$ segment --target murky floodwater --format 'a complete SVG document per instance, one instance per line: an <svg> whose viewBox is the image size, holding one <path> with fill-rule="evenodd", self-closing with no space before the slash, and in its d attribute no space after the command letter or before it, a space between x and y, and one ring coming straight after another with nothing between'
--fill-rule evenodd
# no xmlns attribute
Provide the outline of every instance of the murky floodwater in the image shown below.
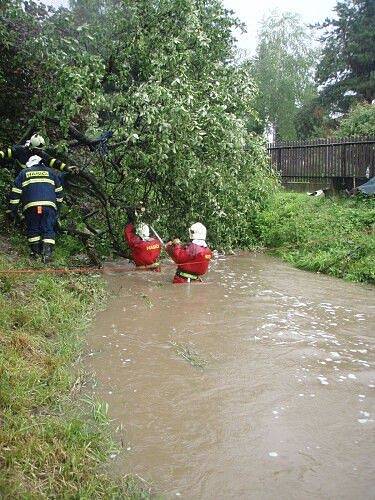
<svg viewBox="0 0 375 500"><path fill-rule="evenodd" d="M113 468L119 474L135 473L152 482L155 490L165 498L218 499L280 498L285 499L325 498L366 499L375 498L375 320L375 289L297 270L264 255L215 260L204 285L171 285L171 267L159 274L135 272L108 277L114 297L110 307L98 316L89 338L88 366L95 371L98 381L95 394L109 403L109 412L124 450L112 460ZM207 363L203 369L193 366L181 356L186 350Z"/></svg>

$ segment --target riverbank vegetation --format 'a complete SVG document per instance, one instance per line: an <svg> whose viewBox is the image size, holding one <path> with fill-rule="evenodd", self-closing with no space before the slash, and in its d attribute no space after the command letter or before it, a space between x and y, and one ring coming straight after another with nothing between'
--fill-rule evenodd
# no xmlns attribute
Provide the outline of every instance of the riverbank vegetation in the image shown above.
<svg viewBox="0 0 375 500"><path fill-rule="evenodd" d="M132 478L116 482L105 473L102 464L108 461L111 453L118 453L111 439L105 406L90 399L83 400L82 388L86 385L87 377L78 361L82 345L82 335L95 311L103 304L105 293L102 282L98 277L73 275L62 277L47 274L26 276L0 274L0 477L0 497L8 498L147 498L147 493L143 492ZM0 270L7 270L29 264L3 238L1 242Z"/></svg>
<svg viewBox="0 0 375 500"><path fill-rule="evenodd" d="M281 191L270 200L266 209L258 218L258 226L263 243L271 249L273 253L299 268L328 274L348 280L375 284L375 206L373 198L367 199L361 197L351 198L323 198L309 197L305 194L286 192Z"/></svg>

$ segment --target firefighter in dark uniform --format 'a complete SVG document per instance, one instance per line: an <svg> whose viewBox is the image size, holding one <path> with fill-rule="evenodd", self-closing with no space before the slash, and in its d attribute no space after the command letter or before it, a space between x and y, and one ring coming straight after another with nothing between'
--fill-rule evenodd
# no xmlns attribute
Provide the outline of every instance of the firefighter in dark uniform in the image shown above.
<svg viewBox="0 0 375 500"><path fill-rule="evenodd" d="M36 257L41 254L43 261L47 262L51 259L53 247L55 243L55 228L57 220L58 208L63 200L63 188L59 174L44 164L41 157L37 156L33 156L26 162L26 168L21 171L15 180L12 189L10 203L12 214L15 218L19 206L21 205L25 218L28 240L31 252L31 256Z"/></svg>
<svg viewBox="0 0 375 500"><path fill-rule="evenodd" d="M61 161L48 155L43 149L45 146L45 140L40 134L35 134L23 145L16 145L0 150L0 159L2 162L11 161L15 161L17 166L24 168L27 162L31 156L37 155L41 157L45 165L63 171L78 173L78 167L74 166L68 166Z"/></svg>

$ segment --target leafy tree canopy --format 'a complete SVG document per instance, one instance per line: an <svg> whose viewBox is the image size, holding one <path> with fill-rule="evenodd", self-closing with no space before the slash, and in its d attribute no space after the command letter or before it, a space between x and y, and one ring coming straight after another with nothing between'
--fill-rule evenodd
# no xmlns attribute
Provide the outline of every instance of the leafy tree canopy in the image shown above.
<svg viewBox="0 0 375 500"><path fill-rule="evenodd" d="M280 13L276 11L262 21L258 35L259 39L255 58L253 62L255 82L259 88L256 105L262 123L272 125L276 132L277 139L292 139L296 137L295 117L299 107L310 95L313 88L312 67L317 53L312 48L312 40L310 31L302 22L299 15L292 13Z"/></svg>
<svg viewBox="0 0 375 500"><path fill-rule="evenodd" d="M337 121L330 116L321 97L318 93L318 89L312 89L311 94L297 111L294 120L296 130L297 138L302 140L310 138L323 138L332 136L337 128Z"/></svg>
<svg viewBox="0 0 375 500"><path fill-rule="evenodd" d="M68 203L75 220L82 226L90 213L90 227L99 246L111 242L112 248L122 251L121 232L124 221L124 207L143 201L147 206L147 217L165 236L184 235L189 223L200 220L208 226L210 242L223 248L248 246L257 237L254 225L256 214L275 185L272 175L267 171L264 148L258 140L247 133L246 122L254 112L255 89L248 66L235 64L232 29L240 24L217 0L74 0L69 9L50 10L33 2L9 0L2 9L0 21L1 49L9 63L1 62L1 84L13 98L6 122L0 130L2 142L21 136L27 126L46 134L57 151L71 162L85 167L81 176L71 181ZM97 147L93 139L108 129L115 134L108 146ZM245 154L245 143L250 146Z"/></svg>

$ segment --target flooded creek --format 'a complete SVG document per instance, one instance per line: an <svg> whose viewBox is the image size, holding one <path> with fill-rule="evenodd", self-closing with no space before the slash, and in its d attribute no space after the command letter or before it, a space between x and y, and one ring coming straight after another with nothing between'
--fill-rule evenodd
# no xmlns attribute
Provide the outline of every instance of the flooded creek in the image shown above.
<svg viewBox="0 0 375 500"><path fill-rule="evenodd" d="M311 498L369 499L375 497L375 289L297 270L266 255L251 255L244 257L228 257L214 261L204 284L171 285L172 268L165 268L162 273L140 272L108 275L113 297L106 311L99 313L88 337L86 366L94 372L97 380L94 396L108 402L116 439L121 443L122 452L110 461L113 472L122 475L134 473L151 482L154 491L164 498L208 499Z"/></svg>

